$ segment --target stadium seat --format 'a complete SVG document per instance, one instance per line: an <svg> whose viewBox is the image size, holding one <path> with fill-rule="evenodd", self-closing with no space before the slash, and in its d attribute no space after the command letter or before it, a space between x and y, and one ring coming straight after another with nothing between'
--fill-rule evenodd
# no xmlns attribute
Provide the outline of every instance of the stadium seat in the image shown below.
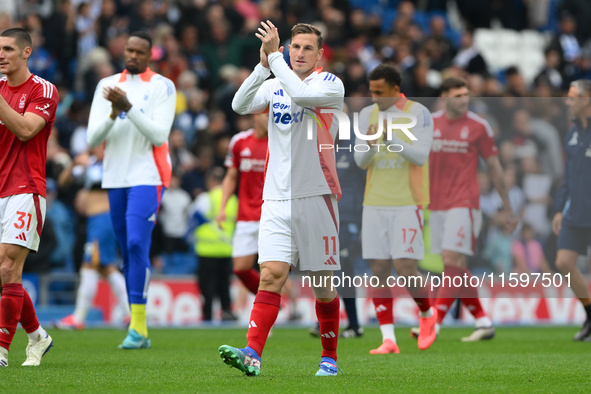
<svg viewBox="0 0 591 394"><path fill-rule="evenodd" d="M543 67L545 62L543 52L549 38L544 34L531 30L526 30L522 32L518 32L506 29L477 29L474 36L474 43L486 61L489 67L489 71L494 74L499 74L502 79L502 71L509 67L514 66L518 67L526 82L530 84Z"/></svg>

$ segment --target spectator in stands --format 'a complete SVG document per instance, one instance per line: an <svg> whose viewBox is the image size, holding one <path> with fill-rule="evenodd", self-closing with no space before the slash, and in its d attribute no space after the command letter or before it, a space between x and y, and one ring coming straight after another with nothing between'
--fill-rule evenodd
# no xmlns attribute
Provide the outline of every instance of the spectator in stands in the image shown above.
<svg viewBox="0 0 591 394"><path fill-rule="evenodd" d="M171 159L172 167L178 177L181 178L186 173L194 169L197 164L197 160L196 158L187 147L185 141L183 132L177 128L173 128L169 137L169 150Z"/></svg>
<svg viewBox="0 0 591 394"><path fill-rule="evenodd" d="M528 223L534 228L535 232L543 237L549 235L551 228L550 218L548 217L548 213L551 201L550 194L552 187L552 179L550 175L542 173L539 162L536 157L528 156L522 158L520 163L523 176L522 182L524 195L526 199L523 215L523 220Z"/></svg>
<svg viewBox="0 0 591 394"><path fill-rule="evenodd" d="M440 15L434 15L430 21L430 34L427 38L425 44L430 46L431 50L431 56L434 70L442 70L450 66L457 52L456 48L450 39L446 35L446 21L444 17ZM471 87L473 91L475 89Z"/></svg>
<svg viewBox="0 0 591 394"><path fill-rule="evenodd" d="M198 135L209 127L209 112L205 106L206 102L206 95L202 90L196 89L190 89L184 93L187 99L187 109L181 113L178 114L175 121L175 127L183 132L184 138L189 148L193 149L198 142Z"/></svg>
<svg viewBox="0 0 591 394"><path fill-rule="evenodd" d="M570 83L575 77L577 71L576 68L581 56L581 44L579 40L576 36L577 22L568 12L561 15L559 26L559 30L550 43L549 47L558 50L561 56L561 66L567 79L566 83Z"/></svg>
<svg viewBox="0 0 591 394"><path fill-rule="evenodd" d="M67 207L57 197L57 182L53 179L47 177L47 209L46 216L50 219L56 237L59 241L56 248L51 252L50 259L53 269L58 269L64 271L73 271L73 248L75 237L73 222Z"/></svg>
<svg viewBox="0 0 591 394"><path fill-rule="evenodd" d="M244 46L241 37L232 33L231 25L226 19L222 19L211 24L211 41L206 41L203 45L203 53L207 61L210 72L212 87L217 88L221 82L219 72L223 65L228 64L232 64L236 66L241 66L244 53Z"/></svg>
<svg viewBox="0 0 591 394"><path fill-rule="evenodd" d="M183 55L187 58L190 70L194 72L199 79L199 85L201 88L208 89L209 85L209 79L210 71L206 63L206 59L202 52L199 40L199 31L197 27L193 25L187 25L182 28L180 35L180 48Z"/></svg>
<svg viewBox="0 0 591 394"><path fill-rule="evenodd" d="M173 171L171 178L169 187L164 194L159 212L159 221L162 227L164 250L164 265L163 273L190 274L195 273L196 264L194 259L189 259L183 258L188 251L188 245L184 238L188 232L189 212L189 207L192 201L190 194L180 187L181 180L177 172Z"/></svg>
<svg viewBox="0 0 591 394"><path fill-rule="evenodd" d="M98 17L96 30L98 39L98 44L102 47L107 47L111 39L126 32L127 28L127 19L116 14L117 10L117 5L115 0L102 0L100 16Z"/></svg>
<svg viewBox="0 0 591 394"><path fill-rule="evenodd" d="M205 182L205 174L213 166L213 148L210 146L204 146L198 150L197 157L197 165L192 171L188 172L183 176L181 184L182 188L187 191L191 195L193 199L205 190L206 187Z"/></svg>
<svg viewBox="0 0 591 394"><path fill-rule="evenodd" d="M192 70L186 70L179 74L176 84L177 90L176 117L177 115L187 110L187 93L192 90L198 89L199 80L197 76Z"/></svg>
<svg viewBox="0 0 591 394"><path fill-rule="evenodd" d="M523 273L553 273L548 263L545 258L541 243L537 240L535 231L531 225L524 223L521 230L521 236L513 241L511 249L514 260L514 266L512 272Z"/></svg>
<svg viewBox="0 0 591 394"><path fill-rule="evenodd" d="M94 14L92 8L92 2L82 2L78 4L76 20L75 23L78 36L78 56L81 60L86 54L97 46L98 42L96 31L96 19L97 15Z"/></svg>
<svg viewBox="0 0 591 394"><path fill-rule="evenodd" d="M504 273L509 274L512 270L513 261L511 250L513 239L512 235L506 230L502 223L493 223L493 227L489 232L482 253L482 257L487 261L488 261L496 273ZM499 212L499 215L504 215L504 212Z"/></svg>
<svg viewBox="0 0 591 394"><path fill-rule="evenodd" d="M473 38L473 31L467 30L462 34L461 41L461 46L453 61L454 66L461 68L470 74L479 74L484 77L488 76L488 69L485 60L474 45Z"/></svg>
<svg viewBox="0 0 591 394"><path fill-rule="evenodd" d="M511 66L505 70L505 75L506 95L514 97L524 97L528 96L528 88L526 84L525 80L517 67Z"/></svg>
<svg viewBox="0 0 591 394"><path fill-rule="evenodd" d="M564 90L566 86L566 80L561 65L561 53L559 49L555 47L549 47L544 50L545 59L545 63L544 67L535 78L534 81L536 85L545 84L549 85L552 88L553 92L560 92Z"/></svg>
<svg viewBox="0 0 591 394"><path fill-rule="evenodd" d="M70 77L73 73L73 63L77 57L78 37L76 29L76 11L70 0L62 0L48 19L44 22L44 33L48 50L57 61L60 78L61 83L72 89L74 80Z"/></svg>

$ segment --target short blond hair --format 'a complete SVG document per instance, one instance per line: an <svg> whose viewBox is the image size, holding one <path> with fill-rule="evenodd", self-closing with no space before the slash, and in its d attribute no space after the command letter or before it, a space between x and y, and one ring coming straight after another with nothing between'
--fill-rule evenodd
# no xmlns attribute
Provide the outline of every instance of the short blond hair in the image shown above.
<svg viewBox="0 0 591 394"><path fill-rule="evenodd" d="M323 43L323 39L321 31L313 25L305 23L299 23L294 25L291 31L291 36L292 40L296 35L301 34L315 34L317 37L318 51L322 48Z"/></svg>

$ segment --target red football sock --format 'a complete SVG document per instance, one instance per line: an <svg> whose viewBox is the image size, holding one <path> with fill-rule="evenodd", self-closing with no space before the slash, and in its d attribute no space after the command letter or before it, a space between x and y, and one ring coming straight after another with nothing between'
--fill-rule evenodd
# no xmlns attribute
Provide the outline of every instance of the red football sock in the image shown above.
<svg viewBox="0 0 591 394"><path fill-rule="evenodd" d="M372 298L374 305L376 316L380 325L389 324L394 324L393 309L393 300L390 288L387 287L383 288L373 288L371 292Z"/></svg>
<svg viewBox="0 0 591 394"><path fill-rule="evenodd" d="M31 333L37 330L40 326L34 307L33 303L27 291L23 287L23 304L20 321L22 327L25 329L26 333Z"/></svg>
<svg viewBox="0 0 591 394"><path fill-rule="evenodd" d="M487 316L486 312L483 309L479 299L477 287L471 287L468 280L468 285L462 291L460 300L467 308L470 312L476 319ZM466 268L463 272L467 274L468 278L472 277L471 272Z"/></svg>
<svg viewBox="0 0 591 394"><path fill-rule="evenodd" d="M321 342L323 349L321 357L329 357L337 361L337 348L339 332L340 301L338 296L328 303L316 302L315 308L321 334Z"/></svg>
<svg viewBox="0 0 591 394"><path fill-rule="evenodd" d="M450 308L461 289L453 285L453 278L463 275L463 270L454 266L446 265L444 268L444 277L442 278L442 282L437 294L437 298L434 305L438 312L437 320L440 325Z"/></svg>
<svg viewBox="0 0 591 394"><path fill-rule="evenodd" d="M248 340L248 346L255 350L259 356L261 356L270 330L275 322L279 313L281 298L280 294L264 290L260 290L256 295L249 321L249 328L247 336Z"/></svg>
<svg viewBox="0 0 591 394"><path fill-rule="evenodd" d="M425 312L429 310L431 306L431 301L429 292L429 288L426 286L418 291L414 292L409 291L415 302L419 308L421 312Z"/></svg>
<svg viewBox="0 0 591 394"><path fill-rule="evenodd" d="M8 350L17 328L18 323L21 317L21 313L23 306L23 289L22 284L14 283L10 283L2 285L2 296L0 299L0 346Z"/></svg>
<svg viewBox="0 0 591 394"><path fill-rule="evenodd" d="M253 268L246 270L239 270L241 271L234 270L234 274L238 277L246 288L252 293L256 295L257 294L260 280L260 273Z"/></svg>

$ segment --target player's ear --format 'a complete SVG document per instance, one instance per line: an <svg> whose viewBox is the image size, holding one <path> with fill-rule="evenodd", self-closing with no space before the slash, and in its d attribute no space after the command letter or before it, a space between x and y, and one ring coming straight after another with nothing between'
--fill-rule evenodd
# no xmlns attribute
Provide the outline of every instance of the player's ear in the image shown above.
<svg viewBox="0 0 591 394"><path fill-rule="evenodd" d="M324 51L323 47L322 49L321 47L318 53L317 60L320 60L322 58Z"/></svg>
<svg viewBox="0 0 591 394"><path fill-rule="evenodd" d="M32 52L32 48L28 46L26 46L23 50L23 58L28 60Z"/></svg>

